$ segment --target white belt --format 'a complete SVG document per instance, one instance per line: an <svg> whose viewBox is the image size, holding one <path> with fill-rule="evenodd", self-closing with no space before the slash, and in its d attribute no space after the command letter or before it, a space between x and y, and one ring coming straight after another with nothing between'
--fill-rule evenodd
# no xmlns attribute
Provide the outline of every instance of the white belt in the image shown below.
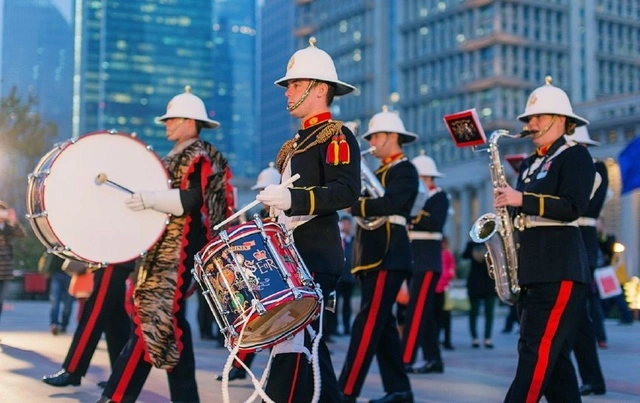
<svg viewBox="0 0 640 403"><path fill-rule="evenodd" d="M409 231L409 239L412 240L442 240L443 238L443 234L438 232L418 231Z"/></svg>
<svg viewBox="0 0 640 403"><path fill-rule="evenodd" d="M579 217L577 221L578 225L581 226L585 226L596 227L597 225L597 220L596 218L588 217Z"/></svg>
<svg viewBox="0 0 640 403"><path fill-rule="evenodd" d="M388 221L392 224L403 225L401 226L406 226L407 221L405 217L398 215L392 215L387 217Z"/></svg>
<svg viewBox="0 0 640 403"><path fill-rule="evenodd" d="M514 227L521 231L525 230L523 229L544 226L571 226L578 227L578 219L571 222L562 221L549 219L537 216L520 215L514 218Z"/></svg>

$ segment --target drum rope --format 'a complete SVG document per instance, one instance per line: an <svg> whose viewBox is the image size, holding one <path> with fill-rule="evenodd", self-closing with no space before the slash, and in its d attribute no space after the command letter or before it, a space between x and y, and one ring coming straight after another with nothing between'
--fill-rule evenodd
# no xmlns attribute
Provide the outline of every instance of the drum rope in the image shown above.
<svg viewBox="0 0 640 403"><path fill-rule="evenodd" d="M231 351L223 368L222 381L222 397L224 403L230 403L229 388L229 374L234 360L238 361L250 376L255 389L255 391L247 401L248 402L254 399L258 393L266 403L275 403L266 393L262 388L266 380L266 376L271 363L271 356L261 380L259 381L245 363L237 357L240 345L240 340L242 340L248 321L246 321L243 326L238 336L236 344ZM254 303L249 313L248 317L252 317L256 310L256 307Z"/></svg>

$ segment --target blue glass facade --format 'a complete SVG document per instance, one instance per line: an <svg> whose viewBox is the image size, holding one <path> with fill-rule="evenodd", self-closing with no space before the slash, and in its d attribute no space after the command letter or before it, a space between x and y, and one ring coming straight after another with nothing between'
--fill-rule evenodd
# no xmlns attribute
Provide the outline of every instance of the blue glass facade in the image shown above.
<svg viewBox="0 0 640 403"><path fill-rule="evenodd" d="M257 66L256 59L256 9L255 0L236 0L232 1L214 0L213 4L212 51L212 72L213 88L212 97L215 108L215 119L221 122L221 127L213 132L214 142L223 152L229 161L235 177L248 178L255 178L262 167L258 165L259 147L256 128L258 121L256 79Z"/></svg>
<svg viewBox="0 0 640 403"><path fill-rule="evenodd" d="M268 0L263 5L260 11L260 31L259 70L260 78L258 82L260 93L260 104L259 108L260 118L259 130L260 168L267 168L269 161L274 161L281 145L296 132L298 123L291 118L286 108L286 99L282 88L273 84L274 82L285 75L288 61L296 49L292 31L294 24L294 3L289 0Z"/></svg>
<svg viewBox="0 0 640 403"><path fill-rule="evenodd" d="M76 86L74 95L78 100L78 135L114 128L120 131L137 134L142 140L153 146L160 155L166 154L172 146L165 138L164 126L155 123L154 118L165 113L167 102L175 95L181 93L186 85L191 85L193 93L204 100L210 117L217 117L213 94L214 88L212 50L212 3L198 0L167 0L160 2L137 0L87 0L76 3L76 37L82 45L76 48L75 57L79 66L75 73ZM214 143L214 131L204 129L202 137Z"/></svg>
<svg viewBox="0 0 640 403"><path fill-rule="evenodd" d="M48 1L34 0L4 0L2 28L2 73L1 88L2 96L6 96L15 85L18 95L24 99L29 92L37 98L37 104L33 111L39 114L44 120L55 123L58 127L58 136L61 140L71 137L71 78L73 57L72 53L71 26L63 17L59 10Z"/></svg>

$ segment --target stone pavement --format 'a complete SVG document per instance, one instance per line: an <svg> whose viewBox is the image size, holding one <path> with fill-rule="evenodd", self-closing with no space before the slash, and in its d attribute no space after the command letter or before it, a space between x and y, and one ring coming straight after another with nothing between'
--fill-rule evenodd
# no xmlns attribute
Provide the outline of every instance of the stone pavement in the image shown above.
<svg viewBox="0 0 640 403"><path fill-rule="evenodd" d="M52 336L48 331L48 301L7 301L0 322L0 402L21 402L92 403L98 401L101 391L95 384L109 376L109 366L105 343L101 340L88 373L79 387L55 388L42 383L41 376L58 371L70 344L73 328L65 335ZM416 402L501 402L510 384L515 369L517 357L516 347L517 334L500 334L506 309L500 306L494 326L494 350L471 348L466 315L458 314L453 317L453 342L456 351L443 351L445 374L410 375ZM599 351L607 385L607 395L584 397L584 403L640 402L640 322L630 326L621 326L609 319L606 324L610 348ZM198 386L202 402L222 402L221 385L215 378L222 370L228 352L211 341L201 341L198 337L195 341ZM168 387L164 371L153 369L138 402L146 403L168 402ZM384 394L375 360L367 378L363 392L358 401L365 402ZM253 385L247 380L229 382L230 402L243 402L253 393ZM334 342L329 344L337 373L341 370L348 343L348 337L335 337ZM268 358L268 352L257 355L253 368L259 378ZM195 298L191 298L189 317L195 317ZM483 330L482 318L478 329Z"/></svg>

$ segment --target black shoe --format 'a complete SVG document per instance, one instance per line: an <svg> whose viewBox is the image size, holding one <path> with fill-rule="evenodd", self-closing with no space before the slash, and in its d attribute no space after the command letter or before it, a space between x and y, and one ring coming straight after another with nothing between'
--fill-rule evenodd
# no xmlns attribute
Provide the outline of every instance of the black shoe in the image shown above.
<svg viewBox="0 0 640 403"><path fill-rule="evenodd" d="M413 403L413 395L411 391L403 391L399 392L394 392L386 394L383 398L371 400L368 402L373 403Z"/></svg>
<svg viewBox="0 0 640 403"><path fill-rule="evenodd" d="M455 350L454 346L450 343L444 343L443 346L444 349L447 350L451 351Z"/></svg>
<svg viewBox="0 0 640 403"><path fill-rule="evenodd" d="M97 383L97 386L102 389L106 388L107 384L107 381L101 381Z"/></svg>
<svg viewBox="0 0 640 403"><path fill-rule="evenodd" d="M584 396L591 395L603 395L606 393L606 389L604 385L599 385L583 384L579 389L580 395Z"/></svg>
<svg viewBox="0 0 640 403"><path fill-rule="evenodd" d="M418 368L414 368L413 371L416 373L422 374L427 373L443 373L444 371L444 366L442 362L440 361L430 361L423 365L424 366Z"/></svg>
<svg viewBox="0 0 640 403"><path fill-rule="evenodd" d="M57 387L72 386L79 386L81 383L81 376L67 372L67 371L63 369L53 375L43 376L43 382L49 385Z"/></svg>
<svg viewBox="0 0 640 403"><path fill-rule="evenodd" d="M340 403L356 403L356 398L354 397L345 395L341 393L340 396Z"/></svg>
<svg viewBox="0 0 640 403"><path fill-rule="evenodd" d="M231 381L238 379L245 379L247 375L246 370L245 372L244 368L238 368L234 367L230 370L228 380ZM221 373L216 379L216 380L221 381L223 380L223 376Z"/></svg>

